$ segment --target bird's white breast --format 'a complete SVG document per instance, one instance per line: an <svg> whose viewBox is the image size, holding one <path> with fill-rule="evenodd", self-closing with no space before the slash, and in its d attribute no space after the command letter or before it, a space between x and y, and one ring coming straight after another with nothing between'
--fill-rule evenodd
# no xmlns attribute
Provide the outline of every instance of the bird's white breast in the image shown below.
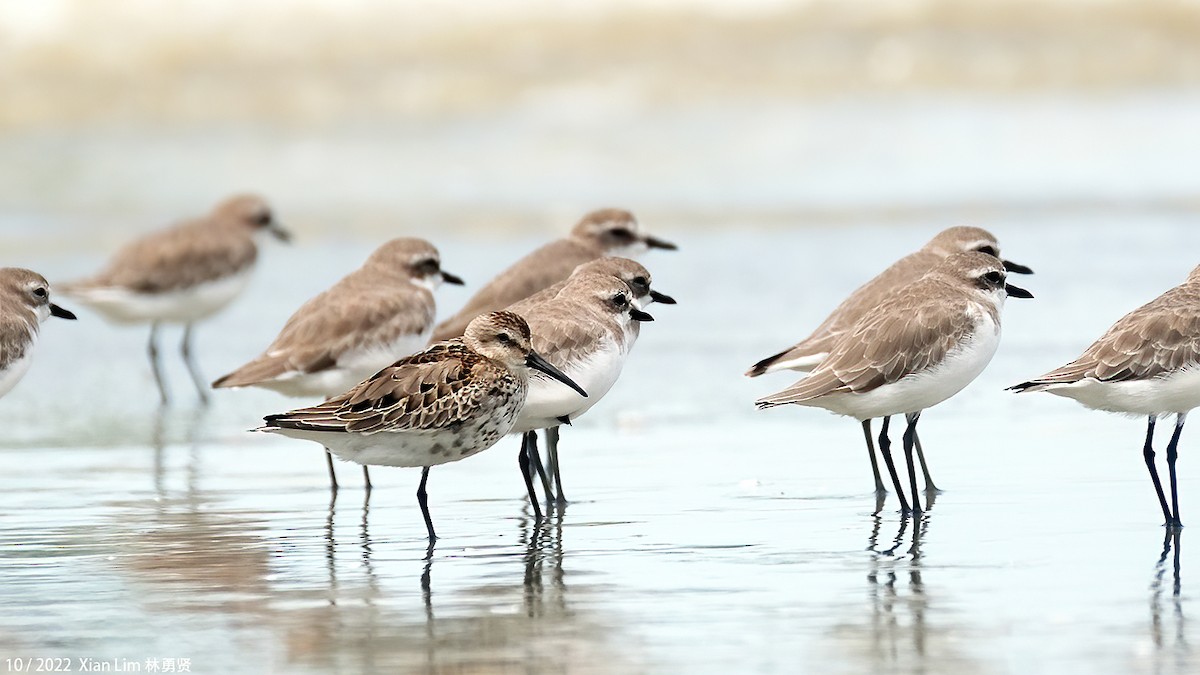
<svg viewBox="0 0 1200 675"><path fill-rule="evenodd" d="M25 350L22 356L9 363L4 369L0 370L0 397L4 396L13 389L18 382L22 379L29 369L32 362L32 354L36 338Z"/></svg>
<svg viewBox="0 0 1200 675"><path fill-rule="evenodd" d="M589 394L584 398L561 382L539 374L531 375L527 400L512 430L516 433L557 426L561 423L558 418L566 416L573 420L586 412L600 400L613 386L621 373L627 352L615 340L607 339L586 357L561 369L569 377L578 384Z"/></svg>

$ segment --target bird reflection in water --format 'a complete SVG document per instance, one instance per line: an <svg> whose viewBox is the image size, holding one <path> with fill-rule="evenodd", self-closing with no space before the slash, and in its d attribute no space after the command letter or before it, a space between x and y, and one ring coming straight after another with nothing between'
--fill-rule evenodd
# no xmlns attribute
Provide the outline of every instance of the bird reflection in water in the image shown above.
<svg viewBox="0 0 1200 675"><path fill-rule="evenodd" d="M155 493L161 504L168 495L168 450L174 430L181 432L182 445L188 447L188 458L185 473L185 495L196 496L200 467L199 457L201 434L208 417L209 407L199 407L193 410L183 411L183 420L175 419L170 408L159 406L155 411L153 419L150 443L153 451L153 478Z"/></svg>
<svg viewBox="0 0 1200 675"><path fill-rule="evenodd" d="M1151 589L1151 636L1154 648L1155 665L1154 672L1187 672L1196 666L1192 659L1191 649L1186 637L1186 621L1181 594L1181 553L1180 546L1181 530L1173 528L1166 528L1162 551L1156 563ZM1168 568L1172 572L1169 583L1167 579ZM1169 586L1169 599L1165 598Z"/></svg>
<svg viewBox="0 0 1200 675"><path fill-rule="evenodd" d="M874 514L866 549L869 556L866 573L868 588L866 620L842 621L833 628L837 658L853 660L856 670L867 672L923 672L936 669L948 672L978 672L980 667L959 650L955 643L961 627L957 622L932 620L931 616L937 616L926 582L925 543L933 516L927 512L919 516L900 518L895 536L887 537L883 533L884 519L879 513Z"/></svg>
<svg viewBox="0 0 1200 675"><path fill-rule="evenodd" d="M158 609L175 611L247 613L261 619L266 613L265 606L257 600L270 592L271 549L262 536L267 526L254 515L222 510L219 499L200 487L203 470L200 459L206 418L205 407L171 414L171 410L159 407L154 417L150 442L153 458L154 501L128 501L128 508L120 510L116 530L133 532L116 562L141 593L145 603ZM187 449L182 489L175 489L179 478L172 470L174 453Z"/></svg>
<svg viewBox="0 0 1200 675"><path fill-rule="evenodd" d="M585 584L567 585L564 567L563 522L564 509L557 509L539 519L531 514L527 503L520 519L517 545L484 553L499 566L510 567L509 562L519 559L521 568L498 575L496 566L483 585L467 587L453 585L439 592L436 571L443 565L460 568L465 561L476 567L481 559L466 560L463 555L434 552L426 561L420 582L426 617L423 645L426 660L422 665L426 672L515 672L527 670L531 662L544 672L565 672L596 669L599 664L621 670L634 670L631 659L636 657L619 635L618 625L599 620L586 609L588 598L594 597L598 590ZM576 607L577 601L584 603L584 608Z"/></svg>

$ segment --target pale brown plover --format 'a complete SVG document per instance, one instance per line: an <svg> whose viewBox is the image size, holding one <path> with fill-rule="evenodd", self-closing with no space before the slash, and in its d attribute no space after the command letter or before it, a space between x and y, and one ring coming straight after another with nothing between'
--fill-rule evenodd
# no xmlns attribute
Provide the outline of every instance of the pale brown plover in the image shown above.
<svg viewBox="0 0 1200 675"><path fill-rule="evenodd" d="M37 342L41 323L52 316L72 320L77 319L73 313L58 306L50 301L50 285L42 276L30 270L19 268L0 268L0 398L9 393L28 371Z"/></svg>
<svg viewBox="0 0 1200 675"><path fill-rule="evenodd" d="M975 251L1001 258L1000 248L997 239L989 232L981 228L960 226L946 229L936 235L919 250L902 258L850 294L818 327L811 335L791 347L758 362L745 373L749 378L784 370L809 372L823 360L842 333L854 326L861 317L873 310L884 297L895 289L918 279L950 255L962 252ZM864 427L877 495L886 492L871 444L870 420L866 420ZM928 491L939 492L930 475L919 437L914 441ZM1005 260L1004 265L1008 273L1033 274L1029 267Z"/></svg>
<svg viewBox="0 0 1200 675"><path fill-rule="evenodd" d="M435 344L384 369L350 390L321 404L264 418L266 425L257 430L317 442L341 459L367 465L423 468L417 495L430 541L437 540L427 505L426 485L430 467L463 459L491 447L510 431L528 395L530 369L547 374L586 396L586 392L532 349L529 326L524 319L510 312L493 312L474 319L462 338Z"/></svg>
<svg viewBox="0 0 1200 675"><path fill-rule="evenodd" d="M630 212L619 209L601 209L585 215L574 227L568 236L545 245L516 262L483 287L454 315L437 326L432 337L435 342L460 335L469 321L481 313L503 309L565 279L580 265L604 256L634 257L651 248L675 250L674 244L641 232L638 222Z"/></svg>
<svg viewBox="0 0 1200 675"><path fill-rule="evenodd" d="M654 302L671 305L676 304L676 299L651 288L651 275L646 268L634 260L618 257L605 257L578 266L569 278L533 295L509 308L515 311L552 299L562 290L570 279L585 274L598 274L617 278L626 283L633 293L638 308L643 309ZM536 445L536 438L530 439L531 463L543 481L548 500L552 492L546 477L548 468L557 492L556 501L563 505L566 500L561 481L560 465L558 457L559 425L544 429L549 454L548 467L542 467ZM625 324L627 347L631 348L639 333L640 322L634 321Z"/></svg>
<svg viewBox="0 0 1200 675"><path fill-rule="evenodd" d="M256 195L238 195L219 203L210 214L144 236L119 249L102 272L90 278L64 285L61 292L117 323L151 323L148 351L154 376L164 406L169 400L160 366L157 336L161 323L177 323L185 326L180 351L202 401L207 402L207 385L192 357L191 338L193 325L223 309L244 290L258 258L257 237L268 233L286 242L290 237L277 223L266 203Z"/></svg>
<svg viewBox="0 0 1200 675"><path fill-rule="evenodd" d="M1149 418L1143 453L1167 527L1182 528L1179 511L1176 466L1180 436L1188 413L1200 404L1200 267L1196 267L1184 282L1120 319L1076 360L1042 376L1010 388L1018 392L1042 391L1076 400L1088 408ZM1175 428L1167 447L1171 502L1169 506L1156 468L1153 439L1157 417L1175 416Z"/></svg>
<svg viewBox="0 0 1200 675"><path fill-rule="evenodd" d="M569 424L584 414L608 392L617 380L638 333L638 324L654 318L637 307L637 298L626 281L608 273L576 272L553 297L532 298L513 305L507 310L521 315L530 325L533 348L588 392L586 399L542 377L533 377L529 395L511 432L523 434L519 460L535 516L541 515L533 485L531 467L537 467L548 499L552 491L537 456L536 430L554 429L563 424ZM552 445L551 470L559 486L558 501L564 501L556 452L557 438ZM634 276L645 276L648 288L648 273L643 269ZM613 269L614 265L596 265L592 268Z"/></svg>
<svg viewBox="0 0 1200 675"><path fill-rule="evenodd" d="M919 512L913 450L916 425L923 411L957 394L980 374L996 352L1000 337L1000 312L1007 297L1033 297L1029 292L1006 283L1006 269L998 258L979 252L953 254L920 278L883 298L872 312L861 318L831 346L829 355L805 378L780 392L760 399L756 405L766 408L790 403L823 408L859 420L866 431L868 420L884 417L880 448L904 512L910 510L892 460L887 432L891 415L905 414L908 425L903 437L914 510Z"/></svg>
<svg viewBox="0 0 1200 675"><path fill-rule="evenodd" d="M259 357L213 382L213 388L261 387L296 397L331 397L344 392L397 360L424 348L434 327L436 307L433 291L443 282L462 284L462 279L441 269L439 250L421 238L398 238L384 244L371 254L363 266L300 307L285 324L276 338ZM331 486L336 492L338 485L331 458L326 454ZM371 487L368 468L363 466L366 489Z"/></svg>

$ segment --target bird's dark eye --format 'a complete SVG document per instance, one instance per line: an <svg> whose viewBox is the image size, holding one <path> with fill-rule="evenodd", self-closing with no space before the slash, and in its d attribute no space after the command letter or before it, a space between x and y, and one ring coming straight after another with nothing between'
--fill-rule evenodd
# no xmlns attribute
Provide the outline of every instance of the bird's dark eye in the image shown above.
<svg viewBox="0 0 1200 675"><path fill-rule="evenodd" d="M440 265L438 261L433 259L425 259L415 265L415 270L419 275L426 276L437 274L440 270Z"/></svg>
<svg viewBox="0 0 1200 675"><path fill-rule="evenodd" d="M266 226L270 224L272 220L271 212L267 211L263 211L255 216L254 221L257 225L262 226Z"/></svg>
<svg viewBox="0 0 1200 675"><path fill-rule="evenodd" d="M497 336L497 340L502 344L509 344L512 340L509 334L505 333L499 333Z"/></svg>
<svg viewBox="0 0 1200 675"><path fill-rule="evenodd" d="M629 301L626 295L621 293L618 293L611 297L611 302L618 307L623 307L627 305Z"/></svg>
<svg viewBox="0 0 1200 675"><path fill-rule="evenodd" d="M998 251L993 247L989 245L985 245L977 249L978 252L986 254L994 257L998 257Z"/></svg>
<svg viewBox="0 0 1200 675"><path fill-rule="evenodd" d="M649 282L646 277L640 276L633 279L633 285L640 287L644 287L649 286Z"/></svg>
<svg viewBox="0 0 1200 675"><path fill-rule="evenodd" d="M1005 279L1004 275L996 270L983 275L983 279L988 287L998 287L1004 283Z"/></svg>
<svg viewBox="0 0 1200 675"><path fill-rule="evenodd" d="M624 228L618 228L610 231L611 236L618 240L627 241L632 240L635 236L632 231Z"/></svg>
<svg viewBox="0 0 1200 675"><path fill-rule="evenodd" d="M42 299L48 298L48 292L46 288L42 287L37 287L32 292L35 298Z"/></svg>

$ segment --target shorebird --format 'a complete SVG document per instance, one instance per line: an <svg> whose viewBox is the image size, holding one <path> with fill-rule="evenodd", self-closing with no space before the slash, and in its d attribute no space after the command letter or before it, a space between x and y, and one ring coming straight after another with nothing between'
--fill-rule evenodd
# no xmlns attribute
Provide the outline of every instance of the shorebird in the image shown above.
<svg viewBox="0 0 1200 675"><path fill-rule="evenodd" d="M271 211L261 198L251 195L238 195L219 203L210 214L143 236L118 250L105 269L94 277L64 285L61 292L117 323L151 323L148 352L163 406L170 402L161 371L157 336L161 323L184 324L181 352L202 402L207 403L207 384L193 359L191 339L193 325L223 309L245 289L257 259L257 237L268 233L285 242L290 238L274 219Z"/></svg>
<svg viewBox="0 0 1200 675"><path fill-rule="evenodd" d="M641 232L638 222L630 212L619 209L601 209L585 215L574 227L569 236L546 244L515 263L478 291L456 314L437 326L431 339L438 341L461 335L466 325L476 316L485 312L503 309L565 279L580 265L604 256L634 257L651 248L675 250L674 244Z"/></svg>
<svg viewBox="0 0 1200 675"><path fill-rule="evenodd" d="M536 431L555 429L582 416L608 392L618 379L641 322L652 321L653 317L636 306L637 297L627 281L608 272L575 272L554 297L534 297L513 305L508 310L522 316L530 325L533 348L588 392L587 398L566 390L543 377L536 377L531 381L529 395L512 430L523 435L519 460L535 516L541 515L533 485L531 467L538 469L548 501L553 491L537 456ZM591 268L621 272L636 264L635 277L644 277L649 297L649 273L632 261L617 259L612 262L591 263ZM558 500L564 501L557 457L557 438L556 434L551 445L551 471L558 486Z"/></svg>
<svg viewBox="0 0 1200 675"><path fill-rule="evenodd" d="M433 291L444 282L461 285L462 279L441 269L439 250L423 239L400 238L387 242L372 253L363 266L299 308L288 320L278 335L260 356L213 383L213 388L262 387L295 397L332 397L347 390L397 360L418 351L427 344L434 325L436 307ZM326 455L332 490L337 491L338 485L330 454ZM368 467L363 465L365 488L371 489Z"/></svg>
<svg viewBox="0 0 1200 675"><path fill-rule="evenodd" d="M831 348L828 356L808 376L784 390L755 402L762 409L791 403L822 408L861 421L870 445L869 420L884 417L879 445L904 512L910 512L891 455L887 433L891 415L905 414L908 425L903 437L913 501L912 511L920 511L913 457L916 426L923 411L957 394L980 374L996 352L1000 337L1000 312L1007 296L1030 298L1033 294L1007 283L1005 266L995 256L973 252L951 255L918 280L900 288L882 299L871 313L860 318Z"/></svg>
<svg viewBox="0 0 1200 675"><path fill-rule="evenodd" d="M30 270L19 268L0 268L0 398L9 393L28 371L39 334L41 323L51 316L71 320L77 319L74 314L50 301L50 286L44 277Z"/></svg>
<svg viewBox="0 0 1200 675"><path fill-rule="evenodd" d="M473 319L462 338L435 344L384 369L350 390L318 405L264 418L266 425L256 430L317 442L341 459L367 465L423 468L417 495L431 545L437 539L428 508L426 485L430 467L464 459L490 447L511 430L528 394L530 370L543 372L585 396L586 392L532 349L530 328L523 318L511 312L493 312Z"/></svg>
<svg viewBox="0 0 1200 675"><path fill-rule="evenodd" d="M841 335L854 326L860 318L873 310L885 296L895 289L918 279L949 256L957 253L974 251L1001 258L999 243L991 233L981 228L960 226L946 229L936 235L919 250L902 258L850 294L808 337L789 348L759 361L745 373L749 378L784 370L809 372L822 362ZM864 426L877 496L886 492L872 446L870 420L866 420ZM939 492L929 473L919 436L914 441L928 492ZM1033 274L1029 267L1002 259L1007 273Z"/></svg>
<svg viewBox="0 0 1200 675"><path fill-rule="evenodd" d="M632 259L617 257L605 257L578 266L569 278L537 293L523 300L511 309L524 308L552 299L559 293L571 278L586 274L597 274L615 277L625 282L633 293L637 308L642 309L653 303L675 305L676 299L651 288L651 275L645 267ZM552 491L546 479L548 469L557 490L556 502L564 505L566 501L561 482L560 467L558 459L559 425L544 429L549 454L548 467L543 467L537 451L536 438L531 439L531 463L541 478L548 500ZM626 323L626 343L630 349L639 334L640 322Z"/></svg>
<svg viewBox="0 0 1200 675"><path fill-rule="evenodd" d="M1167 527L1182 528L1179 512L1176 467L1179 441L1188 413L1200 404L1200 267L1196 267L1184 282L1121 318L1077 359L1042 376L1009 388L1018 392L1042 391L1076 400L1088 408L1130 415L1147 416L1148 424L1143 453ZM1175 414L1175 427L1167 448L1171 501L1169 506L1156 468L1153 438L1157 418Z"/></svg>

